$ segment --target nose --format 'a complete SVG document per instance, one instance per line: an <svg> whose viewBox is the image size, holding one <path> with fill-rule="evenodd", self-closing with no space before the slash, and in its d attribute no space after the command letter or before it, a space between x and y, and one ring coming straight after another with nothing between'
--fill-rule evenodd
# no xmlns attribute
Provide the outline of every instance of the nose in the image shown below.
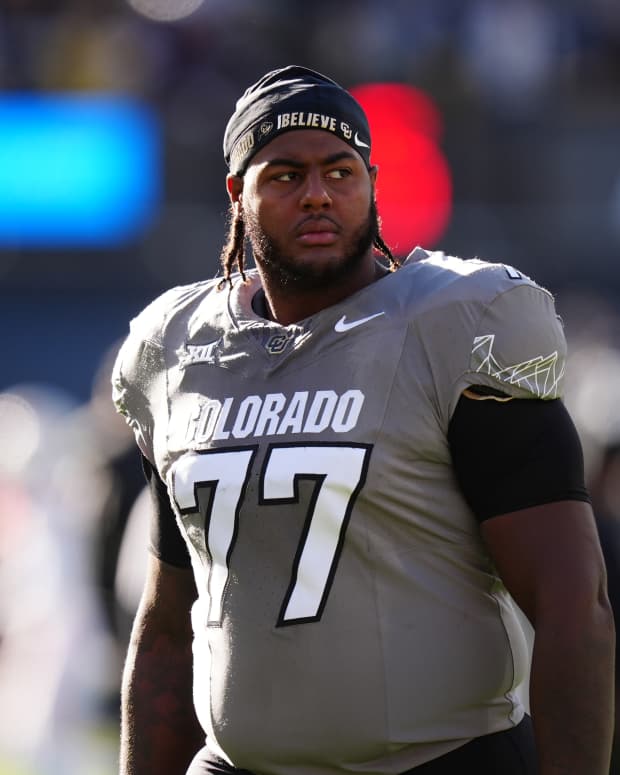
<svg viewBox="0 0 620 775"><path fill-rule="evenodd" d="M319 210L331 207L332 201L327 188L325 180L319 171L309 172L304 182L303 190L301 195L300 204L304 210Z"/></svg>

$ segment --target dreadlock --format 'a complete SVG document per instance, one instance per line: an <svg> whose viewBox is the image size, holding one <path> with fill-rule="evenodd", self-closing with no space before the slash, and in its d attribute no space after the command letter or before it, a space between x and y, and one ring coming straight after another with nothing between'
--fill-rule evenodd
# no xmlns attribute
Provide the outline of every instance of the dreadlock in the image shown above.
<svg viewBox="0 0 620 775"><path fill-rule="evenodd" d="M240 210L231 211L230 222L227 240L221 252L220 261L223 272L223 276L218 285L218 289L222 290L226 285L232 286L231 275L236 265L243 281L246 282L247 277L245 271L245 224ZM373 241L373 247L389 260L389 271L395 271L400 267L401 263L392 253L380 234L380 220L375 211L376 227L376 235Z"/></svg>
<svg viewBox="0 0 620 775"><path fill-rule="evenodd" d="M227 285L232 286L231 274L236 264L243 281L246 282L245 265L245 224L240 210L233 211L231 207L231 215L229 219L229 230L227 240L222 250L220 257L220 261L223 271L223 276L218 285L218 290L222 290Z"/></svg>
<svg viewBox="0 0 620 775"><path fill-rule="evenodd" d="M373 247L385 257L388 259L389 263L388 269L393 272L400 268L401 264L400 260L395 257L381 236L381 230L382 222L377 210L376 201L373 196L372 211L375 221L375 236L373 242Z"/></svg>
<svg viewBox="0 0 620 775"><path fill-rule="evenodd" d="M389 270L392 272L397 270L401 265L400 260L395 257L378 232L373 242L373 246L384 256L389 260Z"/></svg>

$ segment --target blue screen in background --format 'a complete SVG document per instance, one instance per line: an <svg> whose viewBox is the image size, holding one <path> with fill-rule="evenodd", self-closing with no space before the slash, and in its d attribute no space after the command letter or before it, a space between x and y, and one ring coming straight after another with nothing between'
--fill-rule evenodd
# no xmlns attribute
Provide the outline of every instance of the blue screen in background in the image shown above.
<svg viewBox="0 0 620 775"><path fill-rule="evenodd" d="M156 117L148 108L128 99L107 95L36 95L17 93L0 93L0 247L112 247L139 237L157 214L161 196L162 163L159 125Z"/></svg>

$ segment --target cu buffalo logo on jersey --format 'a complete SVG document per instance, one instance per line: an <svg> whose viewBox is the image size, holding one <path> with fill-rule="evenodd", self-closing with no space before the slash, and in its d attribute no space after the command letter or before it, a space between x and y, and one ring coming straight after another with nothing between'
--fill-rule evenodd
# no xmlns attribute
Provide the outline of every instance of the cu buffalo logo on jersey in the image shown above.
<svg viewBox="0 0 620 775"><path fill-rule="evenodd" d="M265 345L265 349L271 354L277 354L281 353L286 349L287 345L293 338L293 334L289 333L278 333L270 336Z"/></svg>

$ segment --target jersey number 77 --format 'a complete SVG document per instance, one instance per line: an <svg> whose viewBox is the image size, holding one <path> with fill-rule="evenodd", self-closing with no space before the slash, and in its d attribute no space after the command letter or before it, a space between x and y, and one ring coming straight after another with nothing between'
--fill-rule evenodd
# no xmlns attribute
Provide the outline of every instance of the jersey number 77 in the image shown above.
<svg viewBox="0 0 620 775"><path fill-rule="evenodd" d="M372 447L363 443L270 444L260 473L258 507L265 504L299 504L298 480L306 479L315 481L296 553L292 561L292 570L288 588L283 591L283 600L276 627L320 620L337 567L353 506L365 482ZM189 452L174 463L168 475L168 487L182 517L202 514L201 535L192 535L197 521L189 519L186 523L190 543L203 540L210 561L208 570L203 568L209 599L208 625L221 626L223 601L229 577L230 560L237 538L240 514L253 468L257 446ZM207 490L207 497L198 497L202 490Z"/></svg>

